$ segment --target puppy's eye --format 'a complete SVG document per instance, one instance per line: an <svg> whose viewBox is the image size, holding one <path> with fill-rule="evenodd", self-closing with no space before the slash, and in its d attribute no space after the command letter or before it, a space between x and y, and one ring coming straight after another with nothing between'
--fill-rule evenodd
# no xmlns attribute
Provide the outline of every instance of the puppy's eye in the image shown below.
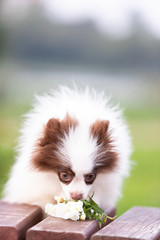
<svg viewBox="0 0 160 240"><path fill-rule="evenodd" d="M62 182L66 183L70 183L71 182L73 178L72 175L69 174L64 172L60 172L62 173L59 173L59 177Z"/></svg>
<svg viewBox="0 0 160 240"><path fill-rule="evenodd" d="M90 173L92 174L86 174L84 177L86 185L87 184L92 184L94 181L96 177L96 174L94 173Z"/></svg>

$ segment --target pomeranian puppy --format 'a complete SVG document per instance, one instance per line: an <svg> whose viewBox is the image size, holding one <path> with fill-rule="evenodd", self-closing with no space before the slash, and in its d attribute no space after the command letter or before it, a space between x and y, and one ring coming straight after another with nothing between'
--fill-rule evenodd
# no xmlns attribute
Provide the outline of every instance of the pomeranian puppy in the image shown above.
<svg viewBox="0 0 160 240"><path fill-rule="evenodd" d="M54 91L49 95L45 95L37 98L33 108L26 116L19 141L18 152L16 161L12 169L10 177L4 189L4 199L10 202L19 202L39 205L43 210L47 202L55 203L54 196L60 196L66 199L74 200L87 199L87 197L93 195L93 199L104 209L114 206L121 195L121 191L123 179L129 175L130 166L131 142L127 126L118 107L111 107L108 100L103 93L98 93L93 89L88 88L81 90L76 88L60 87L60 91Z"/></svg>

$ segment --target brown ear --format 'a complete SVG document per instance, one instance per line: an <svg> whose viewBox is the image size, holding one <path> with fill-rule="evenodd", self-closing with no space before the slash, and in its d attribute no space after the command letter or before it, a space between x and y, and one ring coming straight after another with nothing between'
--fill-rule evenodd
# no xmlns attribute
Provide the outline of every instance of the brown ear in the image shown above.
<svg viewBox="0 0 160 240"><path fill-rule="evenodd" d="M33 152L32 161L32 162L35 167L40 170L56 170L61 166L70 167L70 165L68 161L61 151L60 150L61 147L63 147L63 140L68 133L70 128L74 128L77 126L78 122L67 114L65 118L61 121L60 120L55 118L51 118L44 127L44 130L42 134L42 138L41 136L36 144Z"/></svg>
<svg viewBox="0 0 160 240"><path fill-rule="evenodd" d="M40 139L39 145L43 147L44 146L46 145L55 142L53 143L58 143L58 141L59 137L63 134L62 133L60 125L60 121L58 119L52 118L47 122L47 123L44 128L43 137L41 138Z"/></svg>
<svg viewBox="0 0 160 240"><path fill-rule="evenodd" d="M40 140L40 145L43 146L44 146L51 143L57 143L61 141L65 136L65 134L68 134L70 128L74 128L76 127L78 123L77 120L72 118L67 114L65 118L61 121L59 119L53 118L49 119L49 120L46 125L44 129L43 137Z"/></svg>
<svg viewBox="0 0 160 240"><path fill-rule="evenodd" d="M90 132L93 137L93 138L97 138L97 144L99 145L103 143L107 136L107 133L109 125L109 121L107 120L98 120L91 126L90 131Z"/></svg>
<svg viewBox="0 0 160 240"><path fill-rule="evenodd" d="M114 140L112 137L112 132L108 130L109 126L109 121L107 120L101 121L103 120L98 120L91 126L90 131L91 136L97 140L97 144L99 147L97 153L97 155L95 161L95 167L97 172L104 171L110 171L114 169L117 165L118 158L118 154L114 146Z"/></svg>

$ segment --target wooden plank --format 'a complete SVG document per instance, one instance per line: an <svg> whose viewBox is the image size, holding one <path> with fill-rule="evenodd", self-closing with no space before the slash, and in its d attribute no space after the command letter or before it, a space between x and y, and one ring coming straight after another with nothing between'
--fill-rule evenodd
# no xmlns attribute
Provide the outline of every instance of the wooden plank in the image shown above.
<svg viewBox="0 0 160 240"><path fill-rule="evenodd" d="M64 240L62 239L69 240L73 239L76 240L83 240L90 239L91 235L96 232L99 228L97 221L93 220L93 221L88 220L84 221L74 221L51 217L47 217L47 218L27 231L27 240L41 240L45 239L50 240ZM112 208L105 212L110 216L115 216L115 208ZM105 225L109 223L111 221L107 221Z"/></svg>
<svg viewBox="0 0 160 240"><path fill-rule="evenodd" d="M34 225L41 221L42 217L42 210L38 207L25 204L17 204L15 203L13 204L2 201L0 201L0 239L7 240L19 240L24 239L27 230Z"/></svg>
<svg viewBox="0 0 160 240"><path fill-rule="evenodd" d="M118 240L127 239L134 240L138 239L149 240L159 240L160 238L160 208L146 207L133 207L121 216L98 232L93 235L92 240L110 240L114 239Z"/></svg>

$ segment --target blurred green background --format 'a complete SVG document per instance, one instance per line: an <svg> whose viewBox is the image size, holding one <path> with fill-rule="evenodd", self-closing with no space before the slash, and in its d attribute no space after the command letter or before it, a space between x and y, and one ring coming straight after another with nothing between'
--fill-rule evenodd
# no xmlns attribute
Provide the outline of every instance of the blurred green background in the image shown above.
<svg viewBox="0 0 160 240"><path fill-rule="evenodd" d="M123 196L118 203L117 208L118 216L134 205L140 205L160 207L160 38L152 33L144 22L140 11L134 9L127 13L128 19L130 26L128 33L123 35L120 26L113 25L114 33L100 31L94 21L90 17L74 22L67 22L58 20L52 16L52 20L47 18L44 6L40 0L33 4L29 0L25 8L24 1L15 1L15 7L11 0L6 1L0 1L0 196L2 196L2 189L7 179L16 154L15 149L19 133L23 120L23 116L31 107L34 100L34 95L49 92L52 88L57 89L60 84L65 84L71 87L73 80L78 86L83 87L87 85L92 86L99 90L104 90L107 95L112 96L113 105L119 103L124 110L124 114L128 123L133 142L134 151L132 155L133 166L132 167L131 176L125 180L123 191Z"/></svg>

